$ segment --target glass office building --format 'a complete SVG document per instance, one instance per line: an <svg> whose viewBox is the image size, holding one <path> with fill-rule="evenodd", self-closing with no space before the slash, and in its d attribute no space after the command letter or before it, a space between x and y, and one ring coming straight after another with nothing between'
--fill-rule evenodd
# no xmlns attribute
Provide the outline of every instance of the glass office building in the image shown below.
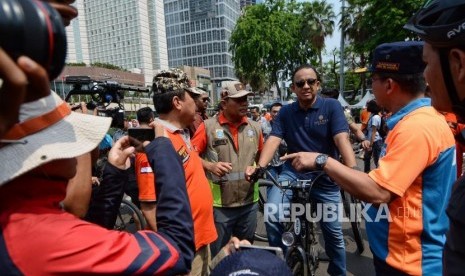
<svg viewBox="0 0 465 276"><path fill-rule="evenodd" d="M228 50L231 33L240 14L240 0L164 0L165 13L166 35L167 39L169 63L170 68L185 65L210 69L212 83L217 86L224 80L235 80L234 68L231 59L232 55Z"/></svg>
<svg viewBox="0 0 465 276"><path fill-rule="evenodd" d="M163 0L139 0L135 1L121 0L78 0L75 4L79 12L79 18L72 21L72 25L66 29L69 43L68 62L83 62L87 64L99 62L112 64L134 72L144 73L146 84L151 84L153 75L160 69L168 69L168 59L163 4Z"/></svg>

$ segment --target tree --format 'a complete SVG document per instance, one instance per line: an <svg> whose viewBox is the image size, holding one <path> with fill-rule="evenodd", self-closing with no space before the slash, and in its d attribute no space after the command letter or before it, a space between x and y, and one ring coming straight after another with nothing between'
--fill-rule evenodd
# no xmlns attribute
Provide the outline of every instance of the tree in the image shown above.
<svg viewBox="0 0 465 276"><path fill-rule="evenodd" d="M340 22L340 26L343 32L356 53L360 55L360 65L363 66L367 63L366 58L374 49L378 45L383 43L390 42L415 39L411 32L404 30L403 27L410 17L421 7L423 0L405 0L401 1L393 0L347 0L349 6L348 7Z"/></svg>
<svg viewBox="0 0 465 276"><path fill-rule="evenodd" d="M339 50L335 49L331 50L331 60L330 60L324 64L323 65L322 71L320 73L324 76L322 81L323 81L322 85L326 88L336 88L338 87L339 75L338 71L339 73L340 64L338 58L339 54Z"/></svg>
<svg viewBox="0 0 465 276"><path fill-rule="evenodd" d="M302 15L303 19L302 24L302 37L309 42L309 43L316 51L318 55L319 66L322 73L323 67L322 52L325 46L325 38L333 34L335 23L335 15L331 4L327 4L325 0L320 1L308 2L302 4Z"/></svg>
<svg viewBox="0 0 465 276"><path fill-rule="evenodd" d="M352 70L362 67L366 67L373 51L376 46L382 43L416 39L411 33L403 29L404 25L415 11L419 9L422 4L423 0L406 0L402 1L392 0L347 0L348 4L346 11L343 15L339 25L346 38L348 46L345 52L348 67ZM355 85L354 90L362 89L362 91L366 91L366 74L357 74L360 80L352 83Z"/></svg>
<svg viewBox="0 0 465 276"><path fill-rule="evenodd" d="M230 50L233 56L232 60L239 76L251 84L253 88L261 80L269 82L269 86L276 85L279 95L282 95L278 84L279 76L286 78L290 76L292 71L296 66L307 62L312 58L313 54L306 43L302 38L301 33L301 20L299 6L294 0L289 1L281 0L271 0L261 4L247 6L243 14L238 20L230 38ZM252 80L256 80L255 84Z"/></svg>
<svg viewBox="0 0 465 276"><path fill-rule="evenodd" d="M269 83L270 83L265 73L263 72L252 72L248 74L244 73L241 69L242 68L235 68L235 74L237 78L238 78L240 82L250 84L251 88L252 86L253 91L259 92L263 92L267 90L269 90L270 86Z"/></svg>

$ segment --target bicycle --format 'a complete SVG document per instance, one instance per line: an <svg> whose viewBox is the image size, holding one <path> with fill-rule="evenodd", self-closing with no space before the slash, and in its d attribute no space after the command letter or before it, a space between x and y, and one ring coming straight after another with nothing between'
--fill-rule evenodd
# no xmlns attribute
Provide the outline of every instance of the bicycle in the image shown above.
<svg viewBox="0 0 465 276"><path fill-rule="evenodd" d="M127 199L123 199L119 208L116 221L114 228L115 230L122 231L130 233L135 233L140 230L146 229L146 222L144 218L142 213L137 206Z"/></svg>
<svg viewBox="0 0 465 276"><path fill-rule="evenodd" d="M319 265L320 260L317 245L318 245L315 222L306 218L306 211L291 219L293 221L283 223L285 229L282 238L283 244L288 248L285 256L285 261L291 269L294 275L314 276ZM283 196L288 196L286 192L288 190L292 191L292 196L290 200L291 208L293 204L300 204L300 206L305 206L308 204L313 204L310 198L310 193L311 189L318 179L326 173L317 171L317 176L311 179L288 181L279 183L269 172L265 170L260 172L258 171L251 177L252 181L260 175L265 173L268 179L261 179L259 183L262 186L276 186L283 192ZM316 208L311 208L313 214Z"/></svg>
<svg viewBox="0 0 465 276"><path fill-rule="evenodd" d="M341 194L344 210L346 214L350 221L354 239L356 243L359 255L363 253L365 249L361 232L361 224L362 220L361 211L361 201L350 194L341 189Z"/></svg>
<svg viewBox="0 0 465 276"><path fill-rule="evenodd" d="M348 193L341 189L341 196L344 209L346 216L350 219L351 227L353 233L353 237L356 244L358 253L361 254L364 252L365 247L363 241L361 229L362 218L361 213L361 201ZM257 225L256 230L254 236L256 241L268 242L267 234L266 229L264 222L264 205L266 202L266 189L261 189L267 187L271 183L268 183L266 179L258 179L259 187L259 197L258 204L257 221Z"/></svg>
<svg viewBox="0 0 465 276"><path fill-rule="evenodd" d="M266 228L264 222L264 205L266 202L266 185L265 185L261 183L262 179L260 179L259 181L258 179L259 187L259 196L258 205L257 220L257 224L256 229L254 235L254 239L258 241L267 242L268 242L267 233Z"/></svg>

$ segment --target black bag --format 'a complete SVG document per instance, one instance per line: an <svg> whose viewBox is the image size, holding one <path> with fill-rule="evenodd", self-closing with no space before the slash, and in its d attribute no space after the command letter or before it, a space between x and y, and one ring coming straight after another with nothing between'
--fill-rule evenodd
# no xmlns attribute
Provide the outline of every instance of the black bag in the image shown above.
<svg viewBox="0 0 465 276"><path fill-rule="evenodd" d="M377 130L379 134L382 138L384 141L389 131L388 127L386 122L387 118L383 116L379 116L381 117L381 120L380 129Z"/></svg>

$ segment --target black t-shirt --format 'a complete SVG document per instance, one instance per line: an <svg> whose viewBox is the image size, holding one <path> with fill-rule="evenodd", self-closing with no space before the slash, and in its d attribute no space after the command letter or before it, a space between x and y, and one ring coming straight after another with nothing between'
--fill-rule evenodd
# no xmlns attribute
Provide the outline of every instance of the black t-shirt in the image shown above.
<svg viewBox="0 0 465 276"><path fill-rule="evenodd" d="M448 207L446 211L450 221L450 228L446 236L447 240L444 249L444 275L465 275L465 177L461 177L454 185Z"/></svg>

